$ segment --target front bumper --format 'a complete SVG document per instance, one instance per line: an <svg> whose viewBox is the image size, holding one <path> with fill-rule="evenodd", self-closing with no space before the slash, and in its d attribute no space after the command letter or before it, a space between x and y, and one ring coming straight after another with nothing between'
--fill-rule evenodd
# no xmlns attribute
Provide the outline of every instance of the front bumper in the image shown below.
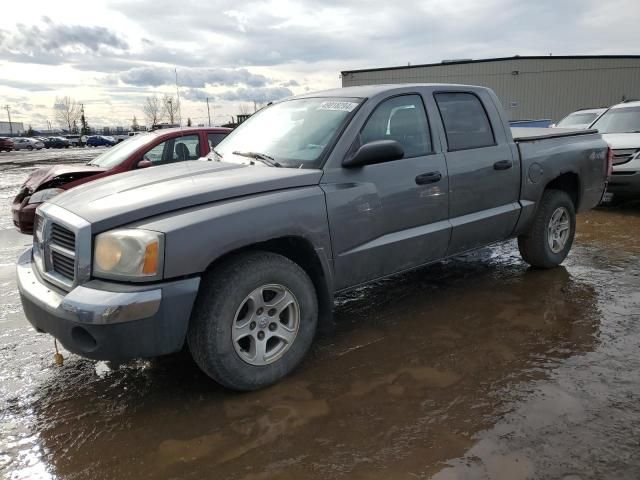
<svg viewBox="0 0 640 480"><path fill-rule="evenodd" d="M12 204L12 215L14 226L22 233L31 235L33 232L33 226L35 218L35 210L41 204L29 204L28 202L29 196L24 199L19 201L14 200Z"/></svg>
<svg viewBox="0 0 640 480"><path fill-rule="evenodd" d="M619 196L640 196L640 171L635 172L615 173L610 178L608 183L607 192L609 192Z"/></svg>
<svg viewBox="0 0 640 480"><path fill-rule="evenodd" d="M200 282L199 277L144 286L122 284L93 280L68 292L59 289L43 280L32 262L32 254L30 248L19 257L17 268L18 285L25 316L37 331L49 333L59 340L65 348L84 357L100 360L122 360L137 358L153 357L178 351L183 347L190 317Z"/></svg>
<svg viewBox="0 0 640 480"><path fill-rule="evenodd" d="M624 163L613 166L613 171L610 177L607 192L612 193L616 196L640 196L640 158L636 157Z"/></svg>

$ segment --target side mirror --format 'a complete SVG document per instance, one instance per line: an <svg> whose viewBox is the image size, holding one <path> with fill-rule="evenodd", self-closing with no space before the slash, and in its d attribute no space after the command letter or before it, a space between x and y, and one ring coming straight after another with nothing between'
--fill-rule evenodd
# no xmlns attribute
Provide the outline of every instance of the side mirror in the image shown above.
<svg viewBox="0 0 640 480"><path fill-rule="evenodd" d="M137 168L147 168L153 166L153 164L150 160L144 159L137 163Z"/></svg>
<svg viewBox="0 0 640 480"><path fill-rule="evenodd" d="M354 155L342 161L343 168L351 168L397 160L404 157L404 150L402 145L398 142L394 140L376 140L363 145L356 151Z"/></svg>

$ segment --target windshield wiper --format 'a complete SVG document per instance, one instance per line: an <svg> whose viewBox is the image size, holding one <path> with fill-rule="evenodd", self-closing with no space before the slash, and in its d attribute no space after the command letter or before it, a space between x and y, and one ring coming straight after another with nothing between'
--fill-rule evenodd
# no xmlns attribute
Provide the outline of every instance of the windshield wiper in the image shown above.
<svg viewBox="0 0 640 480"><path fill-rule="evenodd" d="M282 167L282 165L273 158L268 155L262 153L256 152L246 152L234 151L233 154L236 155L246 157L253 159L258 160L267 165L275 167Z"/></svg>
<svg viewBox="0 0 640 480"><path fill-rule="evenodd" d="M220 162L223 157L223 155L216 150L214 149L211 150L217 158L216 160ZM208 158L210 162L210 160L212 159Z"/></svg>

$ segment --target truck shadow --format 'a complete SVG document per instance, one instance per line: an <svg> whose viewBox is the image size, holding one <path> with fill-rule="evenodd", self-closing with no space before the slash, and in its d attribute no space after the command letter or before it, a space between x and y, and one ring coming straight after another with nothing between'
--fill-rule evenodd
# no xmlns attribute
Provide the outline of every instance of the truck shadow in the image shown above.
<svg viewBox="0 0 640 480"><path fill-rule="evenodd" d="M303 365L288 379L264 391L242 394L226 391L202 375L186 354L111 367L74 357L50 381L43 383L28 413L15 404L13 415L28 417L39 440L46 468L61 477L104 478L161 478L187 475L223 478L322 478L345 476L349 478L390 478L409 470L433 474L439 462L465 453L476 433L491 427L523 392L515 386L546 378L562 360L594 349L600 321L596 291L562 267L547 271L528 270L519 260L511 242L354 290L336 299L334 332L321 336Z"/></svg>

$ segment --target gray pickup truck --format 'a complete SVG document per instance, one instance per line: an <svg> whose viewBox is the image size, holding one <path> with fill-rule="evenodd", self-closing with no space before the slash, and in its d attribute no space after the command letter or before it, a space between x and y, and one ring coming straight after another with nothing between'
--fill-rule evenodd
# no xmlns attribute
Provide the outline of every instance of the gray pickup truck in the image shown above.
<svg viewBox="0 0 640 480"><path fill-rule="evenodd" d="M608 146L597 132L527 129L512 133L498 99L490 89L472 86L428 84L355 87L297 96L266 107L237 128L206 158L117 175L69 190L38 207L33 247L22 255L16 268L24 312L36 330L54 335L68 350L93 359L117 360L156 356L181 350L186 344L197 364L212 378L231 389L250 390L267 386L290 373L308 352L318 326L330 320L335 293L515 236L525 262L546 269L561 264L570 250L575 230L575 213L597 206L605 188L608 166Z"/></svg>

